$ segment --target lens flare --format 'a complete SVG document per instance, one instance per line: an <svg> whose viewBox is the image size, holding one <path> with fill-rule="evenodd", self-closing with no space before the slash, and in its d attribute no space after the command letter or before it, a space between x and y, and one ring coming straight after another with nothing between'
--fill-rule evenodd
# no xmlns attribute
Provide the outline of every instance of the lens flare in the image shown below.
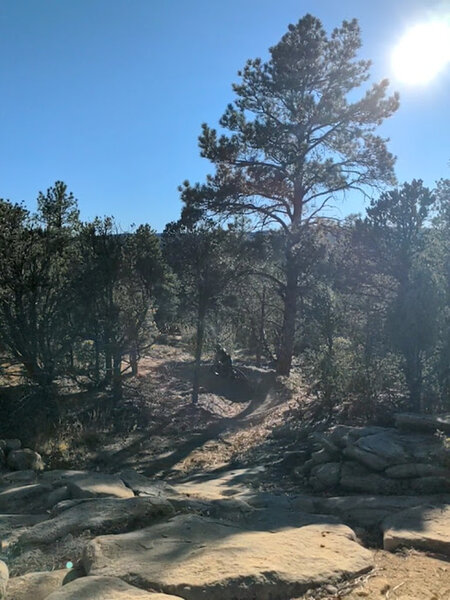
<svg viewBox="0 0 450 600"><path fill-rule="evenodd" d="M443 21L433 21L426 23L418 24L406 32L394 49L392 56L392 66L396 77L400 80L410 84L426 84L432 80L450 64L450 24Z"/></svg>

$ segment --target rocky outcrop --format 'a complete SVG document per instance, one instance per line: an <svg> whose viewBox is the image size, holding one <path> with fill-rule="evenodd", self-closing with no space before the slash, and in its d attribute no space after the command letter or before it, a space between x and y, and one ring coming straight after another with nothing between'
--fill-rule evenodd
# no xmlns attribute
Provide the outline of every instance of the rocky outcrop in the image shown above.
<svg viewBox="0 0 450 600"><path fill-rule="evenodd" d="M180 515L160 524L123 535L98 537L87 545L83 562L86 570L91 575L117 576L131 583L138 582L140 587L149 590L154 589L181 596L187 600L255 600L282 600L302 594L309 588L366 572L372 568L372 554L356 542L352 530L343 525L323 524L284 528L278 531L249 531L228 523L191 515Z"/></svg>
<svg viewBox="0 0 450 600"><path fill-rule="evenodd" d="M297 460L303 461L302 473L317 494L295 496L257 489L265 472L263 467L235 469L212 476L199 475L172 485L152 480L129 469L115 475L72 470L40 471L33 450L21 449L19 440L0 440L0 453L8 464L21 469L6 472L3 466L0 482L0 535L5 561L16 576L8 580L8 567L0 561L0 600L88 600L165 599L204 600L284 600L318 587L330 591L339 589L339 582L367 572L372 566L372 552L359 545L350 526L383 532L385 549L392 550L404 546L450 555L449 497L441 493L449 488L449 470L441 458L441 442L435 434L389 428L336 426L325 434L311 436L309 448L290 456L286 464L294 465ZM323 493L333 489L349 490L352 495L328 497ZM75 569L62 569L68 560L74 562ZM26 573L32 565L41 572ZM60 571L41 571L57 567Z"/></svg>
<svg viewBox="0 0 450 600"><path fill-rule="evenodd" d="M53 518L33 526L21 535L19 539L19 545L25 547L36 545L48 545L68 535L80 535L83 531L88 530L94 535L104 533L121 532L126 531L134 527L145 526L162 517L173 515L174 510L170 503L164 498L133 498L126 499L107 498L103 499L93 499L81 502L63 511Z"/></svg>
<svg viewBox="0 0 450 600"><path fill-rule="evenodd" d="M309 460L295 470L298 474L306 478L314 491L344 490L351 492L391 495L425 494L436 494L450 492L450 469L445 460L442 440L433 433L400 431L395 428L367 427L354 427L339 425L322 434L313 434L310 439L312 450Z"/></svg>

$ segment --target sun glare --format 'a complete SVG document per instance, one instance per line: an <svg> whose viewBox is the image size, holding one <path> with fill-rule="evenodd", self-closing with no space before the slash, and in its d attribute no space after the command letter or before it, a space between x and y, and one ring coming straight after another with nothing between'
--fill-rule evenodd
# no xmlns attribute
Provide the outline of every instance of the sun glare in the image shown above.
<svg viewBox="0 0 450 600"><path fill-rule="evenodd" d="M426 84L436 77L450 62L450 24L436 21L427 23L419 24L407 31L393 51L392 64L395 75L400 80L410 84Z"/></svg>

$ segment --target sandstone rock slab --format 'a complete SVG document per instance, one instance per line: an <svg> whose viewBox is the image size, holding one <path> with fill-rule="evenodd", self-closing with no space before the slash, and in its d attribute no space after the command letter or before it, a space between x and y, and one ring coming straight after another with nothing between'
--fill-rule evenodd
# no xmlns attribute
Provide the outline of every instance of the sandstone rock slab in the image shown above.
<svg viewBox="0 0 450 600"><path fill-rule="evenodd" d="M137 495L159 496L165 496L176 493L170 485L162 481L152 480L137 472L132 469L127 469L120 472L118 475L123 482Z"/></svg>
<svg viewBox="0 0 450 600"><path fill-rule="evenodd" d="M423 477L411 480L410 485L412 490L417 493L422 494L429 494L446 493L450 492L450 481L449 477L445 476L446 477L428 476L430 477Z"/></svg>
<svg viewBox="0 0 450 600"><path fill-rule="evenodd" d="M51 491L52 487L42 484L32 484L21 486L14 486L0 492L0 511L11 514L23 512L38 512L45 507L47 492Z"/></svg>
<svg viewBox="0 0 450 600"><path fill-rule="evenodd" d="M3 483L9 484L14 483L21 483L25 484L30 483L36 483L37 475L35 471L29 469L27 470L21 470L3 474L1 479Z"/></svg>
<svg viewBox="0 0 450 600"><path fill-rule="evenodd" d="M60 590L51 594L47 598L47 600L183 600L178 597L170 595L152 592L148 592L130 585L119 579L114 577L84 577L73 582L65 586Z"/></svg>
<svg viewBox="0 0 450 600"><path fill-rule="evenodd" d="M96 473L87 473L89 474L71 477L67 481L67 485L72 498L95 498L103 497L130 498L134 496L133 491L125 485L121 478L115 475Z"/></svg>
<svg viewBox="0 0 450 600"><path fill-rule="evenodd" d="M418 506L398 513L385 519L382 524L384 549L392 551L399 547L407 547L434 552L450 556L450 504L436 506Z"/></svg>
<svg viewBox="0 0 450 600"><path fill-rule="evenodd" d="M7 587L6 600L44 600L53 592L62 587L64 579L68 570L56 570L47 572L34 572L18 577L10 579Z"/></svg>
<svg viewBox="0 0 450 600"><path fill-rule="evenodd" d="M274 531L251 531L226 523L192 515L179 515L167 521L142 530L115 536L103 536L96 538L87 545L83 561L86 571L91 575L117 576L131 583L139 583L140 587L178 595L188 600L255 600L282 600L302 594L309 588L333 582L369 571L373 565L371 552L356 543L352 530L344 525L328 524L314 524L301 527L287 527Z"/></svg>
<svg viewBox="0 0 450 600"><path fill-rule="evenodd" d="M164 499L158 499L149 497L133 498L126 499L94 499L77 504L46 521L35 525L23 533L19 539L19 544L26 547L36 545L47 545L69 534L78 535L84 531L89 530L94 536L101 533L124 532L135 526L144 526L150 524L160 517L173 515L174 510L171 504Z"/></svg>
<svg viewBox="0 0 450 600"><path fill-rule="evenodd" d="M325 498L315 497L309 499L313 506L311 512L336 515L344 522L352 526L369 527L379 526L383 520L392 515L408 509L426 504L443 504L446 502L450 503L450 496L431 496L427 497L406 495L400 496L364 495L354 495L352 496L338 496Z"/></svg>
<svg viewBox="0 0 450 600"><path fill-rule="evenodd" d="M5 598L7 586L9 578L9 571L7 566L4 562L0 560L0 600L2 600Z"/></svg>
<svg viewBox="0 0 450 600"><path fill-rule="evenodd" d="M408 463L410 464L395 465L386 469L385 473L388 477L401 479L405 478L426 477L432 476L437 477L447 477L450 481L450 471L443 468L437 465L425 463Z"/></svg>

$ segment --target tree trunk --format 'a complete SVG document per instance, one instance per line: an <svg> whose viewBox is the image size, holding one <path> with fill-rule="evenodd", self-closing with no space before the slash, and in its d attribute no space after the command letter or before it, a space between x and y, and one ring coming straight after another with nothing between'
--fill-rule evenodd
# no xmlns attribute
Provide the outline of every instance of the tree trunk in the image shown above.
<svg viewBox="0 0 450 600"><path fill-rule="evenodd" d="M121 358L122 358L120 353L115 353L113 363L113 395L114 401L118 401L122 399L122 385L121 362Z"/></svg>
<svg viewBox="0 0 450 600"><path fill-rule="evenodd" d="M106 384L112 383L111 382L113 378L113 374L112 355L109 343L108 342L105 346L105 380Z"/></svg>
<svg viewBox="0 0 450 600"><path fill-rule="evenodd" d="M260 315L259 329L257 337L256 360L256 366L259 367L261 366L261 357L262 355L265 336L265 302L266 290L265 286L263 286Z"/></svg>
<svg viewBox="0 0 450 600"><path fill-rule="evenodd" d="M100 353L99 344L97 340L95 340L94 345L95 356L94 371L94 377L95 385L98 385L100 380Z"/></svg>
<svg viewBox="0 0 450 600"><path fill-rule="evenodd" d="M422 366L421 354L420 351L412 351L407 353L406 364L406 380L410 395L410 406L412 411L417 413L422 412Z"/></svg>
<svg viewBox="0 0 450 600"><path fill-rule="evenodd" d="M134 376L138 374L138 360L137 355L138 357L136 346L133 344L129 354L129 358L131 367L131 371Z"/></svg>
<svg viewBox="0 0 450 600"><path fill-rule="evenodd" d="M292 359L294 348L295 330L295 326L297 307L298 281L298 268L296 263L296 259L292 252L292 248L289 248L286 255L286 285L284 299L283 320L277 358L277 375L289 376L292 364Z"/></svg>
<svg viewBox="0 0 450 600"><path fill-rule="evenodd" d="M200 384L200 368L204 337L205 321L206 311L201 307L199 307L197 321L196 343L195 348L195 354L193 378L192 401L193 404L197 404Z"/></svg>

